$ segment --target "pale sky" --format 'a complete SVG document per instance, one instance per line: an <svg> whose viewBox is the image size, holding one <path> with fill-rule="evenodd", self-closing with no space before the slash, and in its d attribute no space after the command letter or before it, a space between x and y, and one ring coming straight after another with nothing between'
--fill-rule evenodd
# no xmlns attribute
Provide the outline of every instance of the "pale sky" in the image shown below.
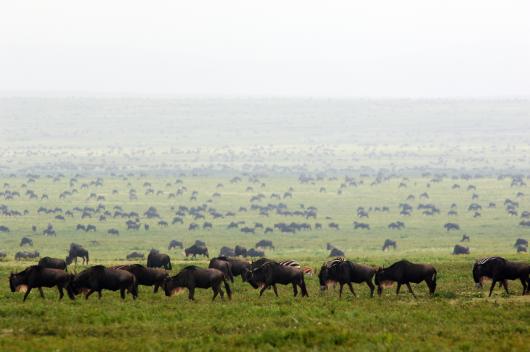
<svg viewBox="0 0 530 352"><path fill-rule="evenodd" d="M0 4L0 91L3 95L46 94L70 94L202 96L285 96L342 97L530 97L530 1L441 0L395 1L288 1L215 0L169 1L96 0L86 1L62 0L12 0Z"/></svg>

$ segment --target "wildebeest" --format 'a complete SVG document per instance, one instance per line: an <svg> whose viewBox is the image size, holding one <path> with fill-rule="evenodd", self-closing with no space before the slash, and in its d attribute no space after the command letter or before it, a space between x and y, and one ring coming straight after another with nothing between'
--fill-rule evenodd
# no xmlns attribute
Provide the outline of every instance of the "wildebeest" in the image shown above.
<svg viewBox="0 0 530 352"><path fill-rule="evenodd" d="M188 297L190 300L194 300L194 296L195 288L212 288L214 294L213 295L212 302L219 293L222 299L224 297L224 293L221 287L221 283L223 283L229 299L231 299L232 292L224 273L217 269L211 268L205 269L194 266L187 266L180 271L177 275L167 278L164 283L164 288L166 296L170 296L179 288L188 288Z"/></svg>
<svg viewBox="0 0 530 352"><path fill-rule="evenodd" d="M246 257L247 255L247 249L245 247L238 245L236 245L234 249L235 255L236 256L241 256Z"/></svg>
<svg viewBox="0 0 530 352"><path fill-rule="evenodd" d="M461 238L460 242L470 242L470 238L467 234L463 234L462 239Z"/></svg>
<svg viewBox="0 0 530 352"><path fill-rule="evenodd" d="M5 251L1 251L0 249L0 259L3 259L7 257L7 253Z"/></svg>
<svg viewBox="0 0 530 352"><path fill-rule="evenodd" d="M460 230L460 226L458 224L454 223L446 223L444 226L444 227L446 230L447 231L456 230Z"/></svg>
<svg viewBox="0 0 530 352"><path fill-rule="evenodd" d="M28 252L24 251L26 252L17 252L15 255L15 260L30 259L32 259L40 257L40 253L37 251L32 252Z"/></svg>
<svg viewBox="0 0 530 352"><path fill-rule="evenodd" d="M375 287L372 281L374 274L375 276L376 269L370 266L354 263L350 261L344 260L344 258L338 258L325 263L321 268L319 274L319 280L321 291L326 290L329 282L338 282L340 286L339 297L341 297L344 285L347 284L352 294L356 297L356 295L353 289L352 283L359 283L366 282L370 289L370 295L373 297Z"/></svg>
<svg viewBox="0 0 530 352"><path fill-rule="evenodd" d="M491 296L494 287L496 283L500 283L504 288L507 294L509 294L508 289L507 280L520 280L523 287L523 296L530 288L530 266L528 263L514 262L509 261L501 257L489 257L476 261L473 267L473 278L477 287L482 287L483 278L492 278L492 284L490 288L489 296Z"/></svg>
<svg viewBox="0 0 530 352"><path fill-rule="evenodd" d="M394 249L398 248L397 247L397 245L396 241L390 239L386 239L382 248L383 252L391 247Z"/></svg>
<svg viewBox="0 0 530 352"><path fill-rule="evenodd" d="M206 247L206 242L197 239L194 243L195 245L200 246Z"/></svg>
<svg viewBox="0 0 530 352"><path fill-rule="evenodd" d="M271 240L260 240L260 241L256 243L255 247L258 248L263 248L261 249L269 248L274 250L275 249Z"/></svg>
<svg viewBox="0 0 530 352"><path fill-rule="evenodd" d="M263 251L252 248L249 248L247 252L247 256L252 257L264 257L264 253Z"/></svg>
<svg viewBox="0 0 530 352"><path fill-rule="evenodd" d="M283 266L276 262L270 261L253 268L246 273L245 279L256 289L261 286L260 297L266 289L272 286L275 294L278 298L276 284L281 284L283 285L292 284L294 296L297 296L298 292L297 286L300 287L303 297L308 295L304 279L304 272L298 268L289 266Z"/></svg>
<svg viewBox="0 0 530 352"><path fill-rule="evenodd" d="M209 255L207 247L195 244L190 247L185 249L185 256L187 257L191 255L192 257L196 257L198 255L203 255L209 258Z"/></svg>
<svg viewBox="0 0 530 352"><path fill-rule="evenodd" d="M213 258L210 260L208 268L213 268L217 269L221 271L225 274L225 277L229 279L232 283L234 280L232 272L232 266L230 262L226 260L227 259L223 257L221 258Z"/></svg>
<svg viewBox="0 0 530 352"><path fill-rule="evenodd" d="M23 247L21 246L27 245L31 247L33 247L33 241L32 239L27 237L23 237L20 242L20 245L18 246Z"/></svg>
<svg viewBox="0 0 530 352"><path fill-rule="evenodd" d="M455 245L452 253L453 255L470 254L470 252L469 247L465 247L460 245Z"/></svg>
<svg viewBox="0 0 530 352"><path fill-rule="evenodd" d="M127 254L126 259L129 260L141 259L143 260L145 256L143 255L145 254L136 251L130 252L132 253Z"/></svg>
<svg viewBox="0 0 530 352"><path fill-rule="evenodd" d="M179 247L177 248L183 249L183 243L180 241L174 240L169 241L168 250L169 250Z"/></svg>
<svg viewBox="0 0 530 352"><path fill-rule="evenodd" d="M234 257L235 255L235 251L231 248L224 246L220 249L220 253L219 256L222 257Z"/></svg>
<svg viewBox="0 0 530 352"><path fill-rule="evenodd" d="M82 258L83 262L84 265L88 265L89 261L89 252L80 245L75 243L71 243L68 256L66 258L66 264L69 265L73 262L77 265L77 259L78 257Z"/></svg>
<svg viewBox="0 0 530 352"><path fill-rule="evenodd" d="M59 293L59 299L62 299L64 295L63 290L65 288L70 299L75 299L72 286L73 275L70 274L61 269L45 268L38 265L27 267L24 271L17 273L11 273L9 280L11 292L15 292L17 288L24 285L27 289L24 295L23 301L25 301L33 288L38 288L42 298L45 298L41 287L52 287L57 286Z"/></svg>
<svg viewBox="0 0 530 352"><path fill-rule="evenodd" d="M112 228L110 229L106 232L110 235L119 236L119 230Z"/></svg>
<svg viewBox="0 0 530 352"><path fill-rule="evenodd" d="M406 285L410 293L416 298L416 297L409 283L418 283L425 281L429 289L430 294L434 295L436 288L436 281L437 271L432 265L426 264L418 264L412 263L406 260L402 260L393 264L387 268L380 268L376 271L375 278L375 283L378 287L378 296L382 294L383 287L384 283L397 282L396 296L399 292L402 284Z"/></svg>
<svg viewBox="0 0 530 352"><path fill-rule="evenodd" d="M513 247L524 246L528 247L528 241L526 239L518 238L515 243Z"/></svg>
<svg viewBox="0 0 530 352"><path fill-rule="evenodd" d="M164 269L151 268L147 268L140 264L133 264L129 265L125 265L113 267L116 269L125 270L131 273L136 277L136 281L137 285L150 286L154 286L153 292L157 294L159 287L163 287L164 280L168 277L168 273Z"/></svg>
<svg viewBox="0 0 530 352"><path fill-rule="evenodd" d="M83 271L74 277L72 284L73 290L76 295L79 294L86 289L85 298L86 300L92 293L97 292L100 299L102 296L102 290L105 289L115 291L119 290L121 298L125 300L125 294L127 290L132 295L134 300L138 295L136 277L128 271L111 268L107 268L101 265L97 265Z"/></svg>
<svg viewBox="0 0 530 352"><path fill-rule="evenodd" d="M528 249L526 246L520 245L516 248L517 253L527 253Z"/></svg>
<svg viewBox="0 0 530 352"><path fill-rule="evenodd" d="M337 248L332 248L330 252L329 257L344 257L345 255L343 251Z"/></svg>
<svg viewBox="0 0 530 352"><path fill-rule="evenodd" d="M152 249L149 254L147 260L147 267L150 268L158 268L162 267L166 269L167 270L172 270L172 267L169 255L161 253L159 251Z"/></svg>
<svg viewBox="0 0 530 352"><path fill-rule="evenodd" d="M52 258L47 256L42 258L41 258L38 263L39 266L46 268L51 268L56 269L67 270L67 266L65 261L61 259L57 258Z"/></svg>
<svg viewBox="0 0 530 352"><path fill-rule="evenodd" d="M231 272L234 277L237 276L241 276L242 280L245 281L245 275L248 270L250 270L251 264L247 261L242 259L236 258L229 258L222 256L221 256L216 259L224 260L230 263L231 265Z"/></svg>

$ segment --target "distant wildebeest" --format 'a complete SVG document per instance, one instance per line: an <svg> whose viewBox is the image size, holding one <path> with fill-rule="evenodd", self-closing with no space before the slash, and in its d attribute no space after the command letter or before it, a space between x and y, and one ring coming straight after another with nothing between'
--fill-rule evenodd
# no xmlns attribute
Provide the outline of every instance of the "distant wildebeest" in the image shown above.
<svg viewBox="0 0 530 352"><path fill-rule="evenodd" d="M86 231L86 229L84 225L82 224L77 224L76 229L78 231Z"/></svg>
<svg viewBox="0 0 530 352"><path fill-rule="evenodd" d="M453 255L470 254L470 252L469 247L465 247L460 245L455 245L452 253Z"/></svg>
<svg viewBox="0 0 530 352"><path fill-rule="evenodd" d="M174 240L169 241L168 250L169 250L179 247L177 248L183 249L183 243L180 241Z"/></svg>
<svg viewBox="0 0 530 352"><path fill-rule="evenodd" d="M0 250L0 259L5 259L7 257L7 253L4 251Z"/></svg>
<svg viewBox="0 0 530 352"><path fill-rule="evenodd" d="M366 223L360 223L356 221L355 220L353 224L355 230L356 229L361 229L370 230L370 225Z"/></svg>
<svg viewBox="0 0 530 352"><path fill-rule="evenodd" d="M197 239L194 243L195 245L200 246L206 247L206 243L204 241L200 240Z"/></svg>
<svg viewBox="0 0 530 352"><path fill-rule="evenodd" d="M157 293L159 288L162 287L165 280L168 276L168 274L165 270L156 268L147 268L140 264L132 264L128 265L117 266L113 268L123 270L130 272L135 276L137 285L148 286L154 286L153 293Z"/></svg>
<svg viewBox="0 0 530 352"><path fill-rule="evenodd" d="M462 239L461 238L460 242L470 242L470 238L467 234L463 234Z"/></svg>
<svg viewBox="0 0 530 352"><path fill-rule="evenodd" d="M66 258L66 264L69 265L73 262L77 265L77 259L78 257L82 258L83 262L84 265L88 265L89 261L89 252L80 245L79 244L71 243L68 256Z"/></svg>
<svg viewBox="0 0 530 352"><path fill-rule="evenodd" d="M429 289L431 295L434 295L436 288L436 282L437 272L433 266L428 264L418 264L412 263L406 260L402 260L393 264L387 268L380 268L376 271L375 278L375 283L378 287L378 296L382 294L383 287L386 283L397 282L396 296L400 292L401 285L405 284L412 295L416 298L416 297L409 283L418 283L425 281Z"/></svg>
<svg viewBox="0 0 530 352"><path fill-rule="evenodd" d="M20 242L20 244L19 246L21 247L25 245L27 245L31 247L33 246L33 241L32 239L27 237L23 237Z"/></svg>
<svg viewBox="0 0 530 352"><path fill-rule="evenodd" d="M319 279L321 291L326 290L329 282L337 282L340 284L339 297L342 297L343 286L347 284L352 294L356 296L351 283L360 283L365 282L369 287L371 292L370 294L372 298L375 287L372 281L374 274L375 276L376 269L370 266L354 263L343 258L339 258L326 262L321 268L319 274Z"/></svg>
<svg viewBox="0 0 530 352"><path fill-rule="evenodd" d="M477 287L482 287L483 278L491 278L492 282L489 293L490 297L496 283L500 283L504 288L507 294L509 294L507 280L515 280L519 279L523 287L523 296L530 288L530 263L512 262L500 257L489 257L476 261L473 267L473 278Z"/></svg>
<svg viewBox="0 0 530 352"><path fill-rule="evenodd" d="M458 224L454 223L446 223L444 226L444 227L446 230L447 231L456 230L460 230L460 226Z"/></svg>
<svg viewBox="0 0 530 352"><path fill-rule="evenodd" d="M1 225L0 226L0 232L2 232L9 233L10 231L10 230L7 226Z"/></svg>
<svg viewBox="0 0 530 352"><path fill-rule="evenodd" d="M336 248L334 245L328 242L327 244L326 242L326 249L329 250L333 250L331 249Z"/></svg>
<svg viewBox="0 0 530 352"><path fill-rule="evenodd" d="M220 285L223 283L229 299L231 299L232 292L224 273L217 269L212 268L204 269L194 266L189 266L184 268L175 276L167 278L164 283L164 288L166 296L170 296L180 288L188 288L188 297L190 300L194 300L194 293L196 288L202 288L206 289L211 287L213 291L213 295L212 302L219 295L224 299L224 293Z"/></svg>
<svg viewBox="0 0 530 352"><path fill-rule="evenodd" d="M119 230L112 228L110 229L106 232L110 235L119 236Z"/></svg>
<svg viewBox="0 0 530 352"><path fill-rule="evenodd" d="M32 252L28 252L24 251L25 252L17 252L15 255L15 260L32 259L40 257L40 253L37 251Z"/></svg>
<svg viewBox="0 0 530 352"><path fill-rule="evenodd" d="M383 245L382 250L385 251L391 247L394 249L397 249L397 244L395 240L387 239L386 239Z"/></svg>
<svg viewBox="0 0 530 352"><path fill-rule="evenodd" d="M247 250L247 256L251 257L264 257L264 253L263 251L252 248L251 248Z"/></svg>
<svg viewBox="0 0 530 352"><path fill-rule="evenodd" d="M304 279L304 273L300 268L289 266L283 266L276 262L271 261L252 269L245 274L246 281L250 283L252 287L256 289L261 286L260 297L268 287L272 286L272 287L276 296L278 296L276 284L281 284L283 285L292 284L294 296L297 296L298 292L297 287L300 287L303 297L308 295Z"/></svg>
<svg viewBox="0 0 530 352"><path fill-rule="evenodd" d="M235 255L235 256L239 256L246 257L247 255L247 249L245 247L238 245L236 245L234 249Z"/></svg>
<svg viewBox="0 0 530 352"><path fill-rule="evenodd" d="M73 290L76 295L80 294L84 290L86 290L85 299L87 299L92 293L97 292L100 299L102 296L102 290L105 289L115 291L119 290L121 298L125 299L126 290L132 295L134 300L138 296L137 283L135 276L129 272L124 270L109 268L107 268L101 265L97 265L83 271L74 277L72 284Z"/></svg>
<svg viewBox="0 0 530 352"><path fill-rule="evenodd" d="M256 243L255 247L258 248L266 249L267 248L274 250L275 249L271 240L260 240L260 241Z"/></svg>
<svg viewBox="0 0 530 352"><path fill-rule="evenodd" d="M144 254L136 251L130 252L132 253L127 254L126 259L129 260L139 260L139 259L143 260L145 258Z"/></svg>
<svg viewBox="0 0 530 352"><path fill-rule="evenodd" d="M39 266L46 268L59 269L67 271L67 266L65 260L57 258L52 258L47 256L42 258L41 258L38 263Z"/></svg>
<svg viewBox="0 0 530 352"><path fill-rule="evenodd" d="M195 244L190 247L185 249L185 256L187 257L191 255L192 257L196 257L198 255L202 255L207 257L208 259L209 257L209 255L207 247Z"/></svg>
<svg viewBox="0 0 530 352"><path fill-rule="evenodd" d="M62 289L66 289L68 296L73 300L75 297L72 288L73 275L66 272L60 269L47 268L37 265L27 267L24 271L17 273L11 273L9 280L11 292L15 292L20 286L26 286L27 288L23 300L24 302L33 288L37 288L39 291L42 298L45 298L41 287L52 287L57 286L60 295L59 299L63 299L64 294Z"/></svg>
<svg viewBox="0 0 530 352"><path fill-rule="evenodd" d="M527 253L528 249L526 246L520 245L516 247L517 254L518 253Z"/></svg>
<svg viewBox="0 0 530 352"><path fill-rule="evenodd" d="M96 232L96 226L94 225L88 224L86 227L85 231L88 232Z"/></svg>
<svg viewBox="0 0 530 352"><path fill-rule="evenodd" d="M222 257L232 257L236 256L235 253L235 251L231 248L224 246L220 249L220 252L219 256Z"/></svg>
<svg viewBox="0 0 530 352"><path fill-rule="evenodd" d="M520 238L518 238L515 243L513 247L522 246L520 245L528 247L528 240Z"/></svg>
<svg viewBox="0 0 530 352"><path fill-rule="evenodd" d="M147 267L150 268L158 268L162 267L166 269L167 270L172 270L172 267L169 255L161 253L159 251L152 249L149 254L147 260Z"/></svg>
<svg viewBox="0 0 530 352"><path fill-rule="evenodd" d="M232 272L232 266L230 262L225 259L227 258L222 257L220 258L212 258L210 261L208 268L213 268L217 269L221 271L225 274L225 277L229 279L232 283L234 280Z"/></svg>
<svg viewBox="0 0 530 352"><path fill-rule="evenodd" d="M345 255L343 251L337 248L332 248L330 252L329 257L344 257Z"/></svg>

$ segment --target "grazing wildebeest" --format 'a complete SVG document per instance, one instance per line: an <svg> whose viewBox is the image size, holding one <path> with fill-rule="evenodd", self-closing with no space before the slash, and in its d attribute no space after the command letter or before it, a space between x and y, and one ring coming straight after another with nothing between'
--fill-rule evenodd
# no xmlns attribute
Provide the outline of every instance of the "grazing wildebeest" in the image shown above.
<svg viewBox="0 0 530 352"><path fill-rule="evenodd" d="M260 241L256 243L255 247L258 248L263 248L261 249L269 248L273 250L275 249L271 240L260 240Z"/></svg>
<svg viewBox="0 0 530 352"><path fill-rule="evenodd" d="M20 242L20 244L19 246L21 247L25 245L27 245L31 247L33 246L33 241L32 239L27 237L23 237Z"/></svg>
<svg viewBox="0 0 530 352"><path fill-rule="evenodd" d="M526 239L518 238L515 243L514 246L515 247L517 247L521 245L524 246L528 247L528 241Z"/></svg>
<svg viewBox="0 0 530 352"><path fill-rule="evenodd" d="M259 250L253 249L255 248L249 248L247 252L247 256L252 257L264 257L264 252Z"/></svg>
<svg viewBox="0 0 530 352"><path fill-rule="evenodd" d="M235 255L236 256L241 256L246 257L247 255L247 249L245 247L238 245L236 245L234 249Z"/></svg>
<svg viewBox="0 0 530 352"><path fill-rule="evenodd" d="M418 283L425 281L429 289L431 295L434 295L436 288L436 281L437 271L432 265L426 264L414 264L404 259L393 264L387 268L380 268L376 271L375 278L375 283L378 287L378 295L382 295L383 286L386 283L397 282L396 296L399 292L402 284L406 285L410 293L416 298L416 297L409 283Z"/></svg>
<svg viewBox="0 0 530 352"><path fill-rule="evenodd" d="M69 265L73 262L77 265L77 259L78 257L82 258L83 262L84 265L88 265L89 261L89 254L87 250L85 249L80 245L75 243L71 243L68 256L66 258L66 264Z"/></svg>
<svg viewBox="0 0 530 352"><path fill-rule="evenodd" d="M208 268L213 268L217 269L221 271L225 274L225 277L229 279L232 283L234 280L232 272L232 266L230 262L225 259L227 258L222 257L220 258L212 258L210 261Z"/></svg>
<svg viewBox="0 0 530 352"><path fill-rule="evenodd" d="M460 245L455 245L453 251L452 255L470 254L470 252L469 247L465 247Z"/></svg>
<svg viewBox="0 0 530 352"><path fill-rule="evenodd" d="M463 234L462 239L461 238L460 242L470 242L470 238L467 234Z"/></svg>
<svg viewBox="0 0 530 352"><path fill-rule="evenodd" d="M337 248L332 248L330 252L329 257L344 257L345 255L343 251Z"/></svg>
<svg viewBox="0 0 530 352"><path fill-rule="evenodd" d="M528 250L526 246L520 245L516 248L517 253L527 253Z"/></svg>
<svg viewBox="0 0 530 352"><path fill-rule="evenodd" d="M492 284L490 288L489 296L491 296L495 284L499 282L504 288L507 294L509 294L507 280L520 280L523 287L523 296L530 288L530 266L528 263L514 262L509 261L501 257L490 257L476 261L473 267L473 275L474 281L477 287L482 287L482 282L484 277L492 279Z"/></svg>
<svg viewBox="0 0 530 352"><path fill-rule="evenodd" d="M253 268L246 273L246 281L250 283L252 287L256 289L261 287L260 293L260 297L267 288L272 287L276 296L278 296L276 284L281 284L283 285L292 284L294 296L297 296L298 292L297 286L300 287L303 297L308 295L304 279L304 272L298 268L289 266L283 266L276 262L269 261L259 266Z"/></svg>
<svg viewBox="0 0 530 352"><path fill-rule="evenodd" d="M231 248L224 246L220 249L220 253L219 256L222 257L231 257L235 256L235 251Z"/></svg>
<svg viewBox="0 0 530 352"><path fill-rule="evenodd" d="M110 229L106 232L110 235L119 236L119 231L116 229L112 228Z"/></svg>
<svg viewBox="0 0 530 352"><path fill-rule="evenodd" d="M374 274L375 276L376 269L370 266L354 263L350 261L344 260L344 258L338 258L325 263L321 268L319 274L319 279L321 291L326 290L329 282L338 282L340 286L339 297L341 297L344 285L347 284L350 290L355 297L356 295L353 289L352 283L359 283L366 282L370 289L370 295L373 297L375 287L372 281Z"/></svg>
<svg viewBox="0 0 530 352"><path fill-rule="evenodd" d="M135 276L129 272L124 270L109 268L107 268L101 265L97 265L83 271L74 277L72 284L73 290L76 295L80 294L83 290L87 290L85 294L85 299L87 299L92 293L97 292L99 298L103 297L101 293L103 289L114 291L119 290L121 298L125 300L125 291L130 292L135 300L138 295L137 284Z"/></svg>
<svg viewBox="0 0 530 352"><path fill-rule="evenodd" d="M163 286L164 281L169 275L165 270L156 268L147 268L142 265L138 264L132 264L128 265L117 266L113 268L127 271L131 273L136 277L136 281L137 285L148 286L154 286L153 293L157 293L159 288Z"/></svg>
<svg viewBox="0 0 530 352"><path fill-rule="evenodd" d="M386 239L382 248L383 251L385 251L391 247L394 249L398 248L397 247L397 245L396 241L390 239Z"/></svg>
<svg viewBox="0 0 530 352"><path fill-rule="evenodd" d="M88 232L93 231L91 232L96 232L96 226L94 225L88 224L86 227L85 231Z"/></svg>
<svg viewBox="0 0 530 352"><path fill-rule="evenodd" d="M190 300L194 300L194 296L195 288L202 288L206 289L211 287L213 291L213 295L212 302L219 293L221 298L224 299L224 293L221 287L221 283L223 283L229 299L231 299L232 292L224 273L217 269L211 268L205 269L194 266L189 266L184 268L175 276L167 278L164 283L164 288L166 296L170 296L179 288L188 288L188 297Z"/></svg>
<svg viewBox="0 0 530 352"><path fill-rule="evenodd" d="M65 261L61 259L57 258L52 258L47 256L42 258L41 258L38 263L39 266L46 268L51 268L56 269L67 270L67 266Z"/></svg>
<svg viewBox="0 0 530 352"><path fill-rule="evenodd" d="M327 244L326 242L326 249L329 250L333 250L331 249L336 248L334 245L328 242Z"/></svg>
<svg viewBox="0 0 530 352"><path fill-rule="evenodd" d="M144 259L144 254L136 251L129 253L126 257L127 260Z"/></svg>
<svg viewBox="0 0 530 352"><path fill-rule="evenodd" d="M458 224L454 223L446 223L444 226L444 227L446 230L447 231L456 230L460 230L460 226Z"/></svg>
<svg viewBox="0 0 530 352"><path fill-rule="evenodd" d="M15 260L30 259L32 259L40 257L40 253L37 251L33 251L35 252L17 252L15 255Z"/></svg>
<svg viewBox="0 0 530 352"><path fill-rule="evenodd" d="M209 258L209 255L207 247L196 245L198 244L195 244L190 247L185 249L185 256L187 257L191 255L192 257L196 257L198 255L203 255Z"/></svg>
<svg viewBox="0 0 530 352"><path fill-rule="evenodd" d="M24 271L17 273L11 273L9 280L11 292L15 292L17 288L24 285L27 289L24 295L23 301L25 301L27 297L33 288L38 288L42 298L45 298L41 287L52 287L57 286L59 293L59 299L62 299L64 295L63 290L65 288L70 299L75 299L71 284L74 276L60 269L46 268L36 265L27 267Z"/></svg>
<svg viewBox="0 0 530 352"><path fill-rule="evenodd" d="M167 270L172 270L172 267L169 255L161 253L159 251L152 249L149 254L147 260L147 267L150 268L158 268L162 267L166 269Z"/></svg>
<svg viewBox="0 0 530 352"><path fill-rule="evenodd" d="M175 240L171 240L168 246L168 250L170 250L179 247L177 248L183 249L183 243L180 241Z"/></svg>
<svg viewBox="0 0 530 352"><path fill-rule="evenodd" d="M82 224L77 224L76 229L76 231L86 231L86 229L84 225Z"/></svg>
<svg viewBox="0 0 530 352"><path fill-rule="evenodd" d="M198 246L201 246L206 247L206 243L204 241L200 240L196 240L194 244Z"/></svg>

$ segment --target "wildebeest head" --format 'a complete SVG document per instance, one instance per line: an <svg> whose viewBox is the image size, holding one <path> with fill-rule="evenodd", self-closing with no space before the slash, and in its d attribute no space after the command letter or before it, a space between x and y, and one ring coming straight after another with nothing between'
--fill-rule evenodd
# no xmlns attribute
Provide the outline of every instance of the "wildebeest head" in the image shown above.
<svg viewBox="0 0 530 352"><path fill-rule="evenodd" d="M473 277L475 284L476 288L482 288L483 279L484 277L482 274L482 265L481 265L476 262L475 263L473 267Z"/></svg>
<svg viewBox="0 0 530 352"><path fill-rule="evenodd" d="M172 277L167 277L164 281L162 286L164 290L166 296L171 296L179 292L183 288L188 287L189 279L193 272L197 267L193 266L186 267L180 272L176 275Z"/></svg>
<svg viewBox="0 0 530 352"><path fill-rule="evenodd" d="M246 282L248 282L252 287L256 289L265 284L268 276L270 276L271 271L272 267L275 263L271 262L265 262L265 263L257 267L251 269L246 272L244 277Z"/></svg>
<svg viewBox="0 0 530 352"><path fill-rule="evenodd" d="M66 265L70 265L73 261L73 257L69 255L69 257L68 255L65 259Z"/></svg>
<svg viewBox="0 0 530 352"><path fill-rule="evenodd" d="M30 267L21 272L17 273L11 273L9 279L10 288L11 292L15 292L20 290L22 287L26 287L27 285L27 277Z"/></svg>
<svg viewBox="0 0 530 352"><path fill-rule="evenodd" d="M327 289L327 285L329 281L329 268L325 265L327 264L323 264L321 268L318 276L319 278L320 287L320 291L323 291Z"/></svg>

